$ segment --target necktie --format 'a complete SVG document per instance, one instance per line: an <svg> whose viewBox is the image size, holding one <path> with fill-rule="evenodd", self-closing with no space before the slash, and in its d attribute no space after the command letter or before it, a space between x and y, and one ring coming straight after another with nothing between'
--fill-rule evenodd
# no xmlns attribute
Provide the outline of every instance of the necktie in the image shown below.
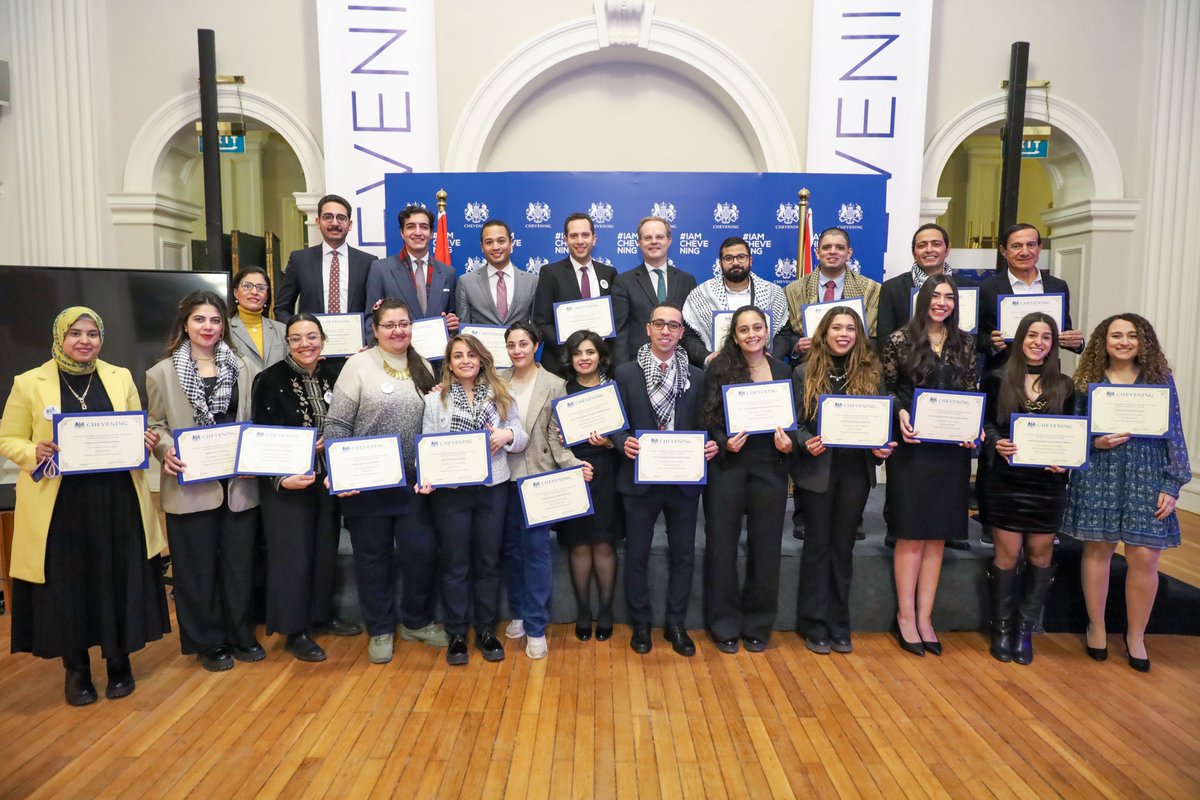
<svg viewBox="0 0 1200 800"><path fill-rule="evenodd" d="M340 296L340 263L338 251L334 250L331 257L327 307L328 313L341 313Z"/></svg>
<svg viewBox="0 0 1200 800"><path fill-rule="evenodd" d="M656 285L657 301L660 303L665 302L667 297L666 293L665 280L662 269L653 269L656 279Z"/></svg>
<svg viewBox="0 0 1200 800"><path fill-rule="evenodd" d="M418 259L413 266L413 278L419 305L423 314L426 311L428 298L427 297L427 288L424 273L424 260Z"/></svg>
<svg viewBox="0 0 1200 800"><path fill-rule="evenodd" d="M504 272L497 272L496 305L498 316L502 322L507 318L508 312L508 302L507 291Z"/></svg>
<svg viewBox="0 0 1200 800"><path fill-rule="evenodd" d="M587 299L591 298L591 292L589 274L587 266L581 267L580 293L582 299Z"/></svg>
<svg viewBox="0 0 1200 800"><path fill-rule="evenodd" d="M825 290L823 298L823 302L830 302L835 300L834 292L836 287L836 282L831 280L824 283Z"/></svg>

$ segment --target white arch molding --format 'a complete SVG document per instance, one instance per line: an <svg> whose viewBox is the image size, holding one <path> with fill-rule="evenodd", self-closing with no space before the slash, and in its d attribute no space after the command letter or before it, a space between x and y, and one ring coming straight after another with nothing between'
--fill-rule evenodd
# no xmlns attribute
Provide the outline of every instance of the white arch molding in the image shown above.
<svg viewBox="0 0 1200 800"><path fill-rule="evenodd" d="M610 19L599 8L596 16L573 21L545 32L518 48L484 79L466 105L449 141L444 166L445 171L471 171L478 170L489 142L519 103L547 82L573 69L583 56L615 61L649 60L656 65L680 74L708 91L738 122L764 171L799 171L801 161L789 123L767 85L744 61L712 39L686 25L659 18L650 19L653 4L648 3L635 12L636 20Z"/></svg>

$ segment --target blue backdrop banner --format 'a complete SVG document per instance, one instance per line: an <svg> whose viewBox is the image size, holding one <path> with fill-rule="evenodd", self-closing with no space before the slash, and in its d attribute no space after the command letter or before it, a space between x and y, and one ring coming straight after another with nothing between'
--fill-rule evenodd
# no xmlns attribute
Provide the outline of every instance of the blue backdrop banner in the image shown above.
<svg viewBox="0 0 1200 800"><path fill-rule="evenodd" d="M834 226L848 230L854 252L850 265L872 280L881 281L887 237L886 178L878 175L783 173L530 172L491 173L404 173L385 176L387 253L396 254L402 246L396 215L413 202L436 211L436 192L443 188L448 194L447 214L453 265L463 274L486 264L478 244L482 222L491 217L502 219L512 227L515 243L512 260L515 266L535 273L545 264L567 255L562 229L566 216L577 211L590 214L598 235L594 256L624 272L642 263L635 232L640 218L653 215L665 218L672 225L671 261L703 282L718 272L718 247L726 237L740 235L748 241L753 257L753 271L761 277L784 285L796 277L799 219L798 190L809 188L814 232Z"/></svg>

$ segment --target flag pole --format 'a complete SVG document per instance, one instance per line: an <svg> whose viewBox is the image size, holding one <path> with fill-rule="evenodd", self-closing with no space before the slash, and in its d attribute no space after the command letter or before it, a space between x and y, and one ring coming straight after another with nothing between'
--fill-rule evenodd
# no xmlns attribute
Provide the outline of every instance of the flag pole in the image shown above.
<svg viewBox="0 0 1200 800"><path fill-rule="evenodd" d="M806 256L806 252L811 252L811 231L807 231L810 191L805 187L798 190L799 206L799 216L797 262L797 277L803 277L805 264L811 256Z"/></svg>

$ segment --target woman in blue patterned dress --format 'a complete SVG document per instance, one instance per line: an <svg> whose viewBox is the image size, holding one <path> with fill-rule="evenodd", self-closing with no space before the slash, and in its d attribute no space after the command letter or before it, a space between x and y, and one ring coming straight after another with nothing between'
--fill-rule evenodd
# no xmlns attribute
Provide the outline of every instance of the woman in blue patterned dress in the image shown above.
<svg viewBox="0 0 1200 800"><path fill-rule="evenodd" d="M1090 469L1076 473L1069 487L1068 505L1062 532L1085 542L1081 576L1089 619L1085 652L1098 661L1107 657L1105 618L1111 557L1118 543L1123 543L1127 563L1126 594L1127 620L1125 642L1130 666L1143 673L1151 668L1143 637L1158 588L1158 563L1162 550L1180 545L1180 530L1175 508L1181 486L1190 480L1191 472L1183 433L1179 402L1171 370L1151 324L1138 314L1122 313L1100 322L1090 337L1074 376L1078 413L1086 414L1089 383L1164 384L1170 388L1169 428L1167 438L1133 438L1127 433L1109 434L1093 438Z"/></svg>

